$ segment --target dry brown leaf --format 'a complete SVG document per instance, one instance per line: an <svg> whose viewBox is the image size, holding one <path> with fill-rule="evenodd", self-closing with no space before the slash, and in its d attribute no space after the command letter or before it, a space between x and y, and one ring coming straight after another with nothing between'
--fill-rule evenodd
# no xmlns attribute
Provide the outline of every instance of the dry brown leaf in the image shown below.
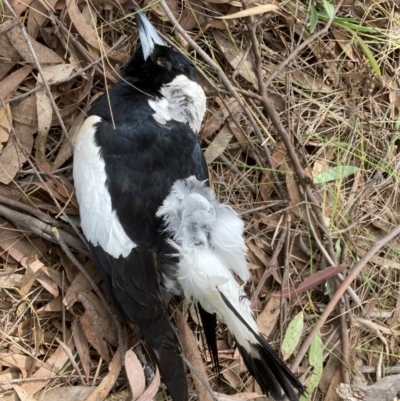
<svg viewBox="0 0 400 401"><path fill-rule="evenodd" d="M61 297L57 297L51 301L40 308L39 307L36 311L37 314L48 312L59 312L63 310L63 307Z"/></svg>
<svg viewBox="0 0 400 401"><path fill-rule="evenodd" d="M11 5L17 15L21 15L31 4L34 1L32 0L26 0L22 1L18 0L12 0Z"/></svg>
<svg viewBox="0 0 400 401"><path fill-rule="evenodd" d="M264 5L259 5L255 7L249 8L245 10L224 16L220 17L214 17L216 18L223 19L227 19L240 18L267 13L265 12L277 11L280 9L278 5L272 4L262 4Z"/></svg>
<svg viewBox="0 0 400 401"><path fill-rule="evenodd" d="M336 40L336 42L351 61L358 62L359 60L355 53L354 52L354 47L352 44L351 40L350 40L343 35L339 30L333 27L332 26L331 31Z"/></svg>
<svg viewBox="0 0 400 401"><path fill-rule="evenodd" d="M11 132L11 128L12 118L10 106L11 105L7 104L3 106L0 106L0 150L2 150L4 146L3 143L6 143L8 140Z"/></svg>
<svg viewBox="0 0 400 401"><path fill-rule="evenodd" d="M139 397L136 401L152 401L156 395L158 391L160 384L160 375L157 365L156 367L156 371L153 379L151 383L142 395L143 396Z"/></svg>
<svg viewBox="0 0 400 401"><path fill-rule="evenodd" d="M222 374L223 376L233 388L243 388L244 384L243 381L240 376L241 370L240 365L241 365L239 361L235 360L233 361L227 365L225 369L223 369Z"/></svg>
<svg viewBox="0 0 400 401"><path fill-rule="evenodd" d="M0 288L20 288L24 277L25 276L20 274L2 273L4 274L0 274Z"/></svg>
<svg viewBox="0 0 400 401"><path fill-rule="evenodd" d="M282 291L270 294L271 296L280 299L281 297L288 298L296 298L302 293L306 291L311 288L314 288L318 285L322 283L335 276L344 270L347 266L345 263L340 265L328 267L313 274L306 278L302 283L295 287L292 286L284 288Z"/></svg>
<svg viewBox="0 0 400 401"><path fill-rule="evenodd" d="M315 77L298 70L292 70L291 73L293 77L293 79L306 88L316 91L332 92L332 88L324 83L322 80L318 79Z"/></svg>
<svg viewBox="0 0 400 401"><path fill-rule="evenodd" d="M266 170L268 171L263 171L264 174L259 187L260 193L261 198L265 201L270 201L270 195L273 189L273 176L271 170ZM276 144L274 151L273 149L272 158L275 169L280 170L280 167L285 163L286 155L286 149L284 145L280 142Z"/></svg>
<svg viewBox="0 0 400 401"><path fill-rule="evenodd" d="M91 316L100 326L99 332L111 345L118 346L118 339L116 329L113 321L107 310L105 308L103 304L96 295L92 292L85 292L80 294L78 298L83 304L85 308L89 312Z"/></svg>
<svg viewBox="0 0 400 401"><path fill-rule="evenodd" d="M10 371L8 368L6 371L1 374L0 375L0 381L5 383L0 385L0 391L5 391L9 390L13 388L11 383L7 383L12 380L21 378L19 373L18 375L18 373L14 371ZM17 400L20 401L20 399Z"/></svg>
<svg viewBox="0 0 400 401"><path fill-rule="evenodd" d="M38 152L36 156L42 163L45 157L47 136L51 127L52 123L53 112L52 103L44 87L35 93L38 121L38 134L35 143L35 148ZM43 74L45 79L50 82L56 79L64 79L70 76L74 68L73 64L61 64L44 68L43 69ZM42 78L38 75L38 84L42 84Z"/></svg>
<svg viewBox="0 0 400 401"><path fill-rule="evenodd" d="M23 66L25 67L20 68L5 78L0 82L0 98L7 99L13 92L23 81L29 74L32 70L32 67L28 66Z"/></svg>
<svg viewBox="0 0 400 401"><path fill-rule="evenodd" d="M175 315L176 320L176 324L179 335L184 353L193 365L202 376L207 380L208 380L207 370L206 369L201 355L198 348L196 339L194 337L193 333L187 323L181 312L178 310L176 310ZM211 397L207 390L197 376L193 374L192 376L198 395L199 399L203 401L212 401Z"/></svg>
<svg viewBox="0 0 400 401"><path fill-rule="evenodd" d="M97 314L92 310L94 309L90 309L85 311L84 315L81 316L80 321L84 333L86 337L89 342L96 350L103 359L108 362L110 361L110 357L108 347L106 342L103 337L100 333L101 326L97 320Z"/></svg>
<svg viewBox="0 0 400 401"><path fill-rule="evenodd" d="M231 140L233 136L232 132L227 124L225 124L217 135L214 139L210 144L204 153L204 156L208 165L219 157L225 150Z"/></svg>
<svg viewBox="0 0 400 401"><path fill-rule="evenodd" d="M15 49L25 62L35 63L31 51L30 51L21 31L20 27L16 27L5 33ZM29 37L31 43L34 50L39 61L41 65L52 64L58 64L63 63L63 59L61 58L53 51L46 46L41 44L35 40L33 38Z"/></svg>
<svg viewBox="0 0 400 401"><path fill-rule="evenodd" d="M69 387L60 387L47 390L37 398L42 401L55 401L59 400L66 401L74 401L83 400L89 396L96 389L92 386L71 386Z"/></svg>
<svg viewBox="0 0 400 401"><path fill-rule="evenodd" d="M74 303L78 301L78 294L88 291L92 289L91 285L80 272L75 275L73 280L65 295L63 302L67 309L71 307ZM93 260L88 260L84 266L85 270L89 273L92 279L97 283L101 282L101 277L100 273L95 264Z"/></svg>
<svg viewBox="0 0 400 401"><path fill-rule="evenodd" d="M208 0L209 3L218 4L224 4L231 3L229 4L235 3L234 1L230 0Z"/></svg>
<svg viewBox="0 0 400 401"><path fill-rule="evenodd" d="M136 355L132 350L128 350L125 354L125 368L128 380L132 393L132 401L136 401L143 393L145 389L145 378L143 368L139 360Z"/></svg>
<svg viewBox="0 0 400 401"><path fill-rule="evenodd" d="M65 364L68 360L68 357L60 345L51 355L45 362L45 364L36 371L32 376L33 378L42 377L46 377L51 376L59 372L63 368ZM48 381L43 380L43 381L28 382L21 385L22 388L31 394L34 394L40 390L48 384ZM68 348L72 350L74 349L74 344L69 331L66 334Z"/></svg>
<svg viewBox="0 0 400 401"><path fill-rule="evenodd" d="M261 333L268 337L274 328L279 318L280 313L281 303L280 299L270 298L263 310L257 317L257 323L260 333Z"/></svg>
<svg viewBox="0 0 400 401"><path fill-rule="evenodd" d="M253 153L251 149L249 147L247 143L247 141L248 141L232 118L228 118L227 121L228 126L233 134L237 142L245 153L249 152L250 149L252 153ZM235 118L236 116L236 121L240 121L241 115L240 117L240 113L236 113ZM255 159L257 158L253 156Z"/></svg>
<svg viewBox="0 0 400 401"><path fill-rule="evenodd" d="M180 24L184 30L189 31L198 26L203 24L207 22L207 18L202 11L205 4L200 0L188 0L186 4L188 5L182 10L182 14L179 20Z"/></svg>
<svg viewBox="0 0 400 401"><path fill-rule="evenodd" d="M214 134L225 122L229 115L229 111L224 107L217 111L212 114L210 118L207 119L200 134L202 138L208 138ZM227 104L228 109L235 114L240 107L236 101L232 98Z"/></svg>
<svg viewBox="0 0 400 401"><path fill-rule="evenodd" d="M58 169L61 165L71 157L73 151L68 141L64 140L62 144L54 162L52 168L54 170ZM68 135L70 139L73 146L75 146L76 141L82 124L85 117L85 114L81 112L78 117L74 119L72 124L68 130Z"/></svg>
<svg viewBox="0 0 400 401"><path fill-rule="evenodd" d="M46 23L49 19L47 11L43 4L40 0L36 0L31 4L28 20L28 29L29 27L29 19L31 18L35 21L31 21L31 24L35 22L35 29L39 30L41 27L45 26ZM49 6L54 7L57 2L57 0L46 0L46 4ZM33 36L31 32L27 31ZM36 33L35 38L37 34L38 33Z"/></svg>
<svg viewBox="0 0 400 401"><path fill-rule="evenodd" d="M56 284L54 281L43 273L41 273L37 278L37 280L49 293L53 295L54 298L57 298L59 295L59 290Z"/></svg>
<svg viewBox="0 0 400 401"><path fill-rule="evenodd" d="M334 374L331 378L331 381L327 391L323 400L324 401L339 401L341 400L339 396L336 391L336 388L340 385L342 378L342 373L340 368L337 368L337 369Z"/></svg>
<svg viewBox="0 0 400 401"><path fill-rule="evenodd" d="M17 262L21 263L23 267L29 267L30 262L31 263L39 257L37 250L32 243L17 231L12 225L2 218L0 216L0 224L1 228L0 233L0 246L7 254L2 253L2 257L12 256Z"/></svg>
<svg viewBox="0 0 400 401"><path fill-rule="evenodd" d="M87 381L89 381L89 377L91 368L91 362L89 353L89 349L88 342L83 332L82 327L79 321L75 321L73 324L72 333L73 337L79 357L84 371L86 376Z"/></svg>
<svg viewBox="0 0 400 401"><path fill-rule="evenodd" d="M26 125L30 126L35 127L35 131L36 133L38 123L37 119L36 100L36 96L30 96L25 99L23 99L20 103L15 106L11 106L12 116L13 114L13 120Z"/></svg>
<svg viewBox="0 0 400 401"><path fill-rule="evenodd" d="M13 367L21 370L23 377L26 377L26 372L32 369L33 365L37 367L43 365L40 361L35 359L34 357L18 354L4 353L0 353L0 365L4 367L4 366ZM4 382L4 379L0 380Z"/></svg>
<svg viewBox="0 0 400 401"><path fill-rule="evenodd" d="M247 392L240 393L235 395L236 396L231 396L224 394L216 392L215 394L217 395L219 401L239 401L237 400L246 401L257 401L261 398L266 401L269 401L269 397L268 399L263 395L258 393L252 392L251 393Z"/></svg>
<svg viewBox="0 0 400 401"><path fill-rule="evenodd" d="M20 124L16 119L21 110L16 112L17 108L11 107L11 111L13 116L14 131L16 136L19 140L25 152L21 150L17 142L12 139L8 141L7 145L0 154L0 183L9 184L22 167L23 163L27 160L25 154L30 154L33 146L33 133L35 133L37 129L25 124Z"/></svg>
<svg viewBox="0 0 400 401"><path fill-rule="evenodd" d="M240 49L236 49L234 45L228 40L218 31L214 31L214 38L221 52L235 71L238 67L241 62L238 72L244 79L250 83L258 90L258 82L256 76L254 72L254 67L251 56L247 56L246 60L242 64L241 61L245 53Z"/></svg>
<svg viewBox="0 0 400 401"><path fill-rule="evenodd" d="M106 53L109 48L103 41L100 37L98 33L87 21L84 16L80 11L75 0L67 0L66 3L67 10L72 22L76 29L82 37L85 42L89 45L89 51L91 50L90 47L97 49L96 54L97 55L101 54L98 51L102 53ZM127 55L116 51L113 51L107 56L118 61L125 62L127 61ZM92 15L96 14L93 10Z"/></svg>
<svg viewBox="0 0 400 401"><path fill-rule="evenodd" d="M31 394L24 389L18 385L13 385L14 390L15 390L18 395L20 399L20 401L37 401Z"/></svg>
<svg viewBox="0 0 400 401"><path fill-rule="evenodd" d="M113 387L117 379L122 367L121 362L121 355L118 349L108 367L109 371L97 387L84 401L103 401L106 397Z"/></svg>
<svg viewBox="0 0 400 401"><path fill-rule="evenodd" d="M264 267L268 268L269 266L269 262L270 260L265 251L261 249L255 244L254 240L251 240L247 242L247 245L248 247L262 263L264 266Z"/></svg>
<svg viewBox="0 0 400 401"><path fill-rule="evenodd" d="M302 203L303 199L299 190L295 176L293 172L286 166L286 175L285 173L288 194L289 200L289 205L294 207L291 209L295 215L308 222L304 207L300 206L295 206L296 205Z"/></svg>

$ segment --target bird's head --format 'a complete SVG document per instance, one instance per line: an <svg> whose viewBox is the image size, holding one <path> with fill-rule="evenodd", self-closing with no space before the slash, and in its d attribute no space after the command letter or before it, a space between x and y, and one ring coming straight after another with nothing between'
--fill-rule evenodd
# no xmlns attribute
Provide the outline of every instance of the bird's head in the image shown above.
<svg viewBox="0 0 400 401"><path fill-rule="evenodd" d="M132 59L127 65L124 70L124 77L138 83L143 82L148 87L151 85L158 90L162 86L171 83L178 75L183 75L191 81L196 81L194 74L194 65L190 59L174 50L164 45L162 40L150 22L142 12L137 11L136 18L141 46L135 53Z"/></svg>

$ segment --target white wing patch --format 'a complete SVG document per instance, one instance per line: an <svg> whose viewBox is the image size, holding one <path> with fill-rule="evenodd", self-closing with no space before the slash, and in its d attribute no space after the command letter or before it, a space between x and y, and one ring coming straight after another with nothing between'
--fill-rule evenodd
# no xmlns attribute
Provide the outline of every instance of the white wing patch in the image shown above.
<svg viewBox="0 0 400 401"><path fill-rule="evenodd" d="M191 128L196 134L199 132L206 109L206 97L202 88L196 82L189 80L185 75L179 75L172 81L162 87L160 91L163 97L155 100L149 100L149 105L156 112L152 115L156 121L165 126L167 121L174 120L179 122L188 123Z"/></svg>
<svg viewBox="0 0 400 401"><path fill-rule="evenodd" d="M95 125L101 122L101 118L97 116L91 116L86 119L79 132L74 152L73 174L76 193L80 208L81 224L84 233L87 239L95 246L99 245L109 254L116 258L120 256L126 257L136 245L126 234L115 213L112 209L111 197L106 186L106 180L105 163L100 153L100 149L95 142L95 135L96 129Z"/></svg>

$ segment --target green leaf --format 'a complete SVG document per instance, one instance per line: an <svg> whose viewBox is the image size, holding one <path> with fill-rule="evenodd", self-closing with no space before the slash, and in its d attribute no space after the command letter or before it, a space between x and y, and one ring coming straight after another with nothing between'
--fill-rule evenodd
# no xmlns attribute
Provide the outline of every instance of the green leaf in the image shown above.
<svg viewBox="0 0 400 401"><path fill-rule="evenodd" d="M282 343L281 349L284 359L286 359L293 353L301 338L303 331L304 324L303 317L303 310L295 316L288 326L284 339Z"/></svg>
<svg viewBox="0 0 400 401"><path fill-rule="evenodd" d="M62 215L61 214L60 219L67 222L68 223L70 222L76 226L79 227L81 226L81 223L80 216L72 215L65 215L67 216Z"/></svg>
<svg viewBox="0 0 400 401"><path fill-rule="evenodd" d="M309 362L312 367L313 365L313 373L310 379L305 393L300 399L300 401L306 401L310 400L313 392L318 385L322 375L323 369L323 347L319 333L313 340L310 347L309 356Z"/></svg>
<svg viewBox="0 0 400 401"><path fill-rule="evenodd" d="M352 166L337 166L324 171L320 173L316 176L314 178L314 183L317 184L321 184L325 183L339 179L341 179L351 175L361 170L360 169L360 168Z"/></svg>
<svg viewBox="0 0 400 401"><path fill-rule="evenodd" d="M339 237L335 243L335 252L338 259L340 258L341 252L342 251L341 244L341 240Z"/></svg>
<svg viewBox="0 0 400 401"><path fill-rule="evenodd" d="M318 14L314 6L311 6L310 15L310 33L313 33L315 30L316 26L318 22Z"/></svg>
<svg viewBox="0 0 400 401"><path fill-rule="evenodd" d="M323 293L324 295L328 295L332 293L332 289L330 284L327 280L324 285L324 289Z"/></svg>
<svg viewBox="0 0 400 401"><path fill-rule="evenodd" d="M329 19L333 19L334 15L334 6L326 0L323 0L323 5L327 14L329 18Z"/></svg>
<svg viewBox="0 0 400 401"><path fill-rule="evenodd" d="M370 63L373 69L377 76L381 77L382 75L378 64L373 54L369 48L362 39L358 36L356 38L361 47Z"/></svg>

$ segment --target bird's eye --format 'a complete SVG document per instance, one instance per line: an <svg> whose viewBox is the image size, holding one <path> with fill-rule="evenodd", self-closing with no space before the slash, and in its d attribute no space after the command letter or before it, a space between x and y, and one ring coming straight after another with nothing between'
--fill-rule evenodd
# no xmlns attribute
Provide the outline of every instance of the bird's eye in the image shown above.
<svg viewBox="0 0 400 401"><path fill-rule="evenodd" d="M160 67L164 67L166 66L168 61L167 58L163 57L158 57L156 61L157 65L162 66Z"/></svg>

